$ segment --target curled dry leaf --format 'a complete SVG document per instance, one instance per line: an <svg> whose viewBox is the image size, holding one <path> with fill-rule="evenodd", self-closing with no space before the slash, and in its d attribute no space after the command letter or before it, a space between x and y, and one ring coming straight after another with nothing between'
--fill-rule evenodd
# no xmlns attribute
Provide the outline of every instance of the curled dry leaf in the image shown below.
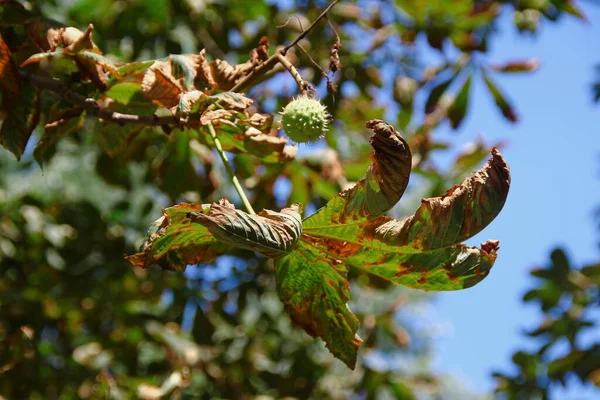
<svg viewBox="0 0 600 400"><path fill-rule="evenodd" d="M391 209L400 199L408 184L411 166L411 155L410 150L406 142L392 126L380 120L371 120L365 125L374 132L370 140L372 146L374 150L372 157L373 162L367 170L366 177L359 181L354 187L341 193L329 202L315 214L306 220L317 220L326 225L335 225L353 222L365 221L381 215Z"/></svg>
<svg viewBox="0 0 600 400"><path fill-rule="evenodd" d="M302 221L300 213L300 205L296 204L279 212L264 210L257 215L251 215L237 209L224 198L218 203L212 203L208 212L191 212L187 215L190 220L206 227L217 239L234 247L243 248L257 252L271 258L277 258L292 252L302 232Z"/></svg>
<svg viewBox="0 0 600 400"><path fill-rule="evenodd" d="M240 248L252 250L269 257L280 257L292 251L301 235L302 227L300 212L302 206L294 205L279 212L264 210L257 215L251 215L236 209L225 198L218 203L207 205L183 203L163 210L164 216L154 222L150 227L139 253L125 257L129 262L136 266L146 268L152 265L159 265L162 269L183 271L187 265L213 260L219 254L231 253Z"/></svg>
<svg viewBox="0 0 600 400"><path fill-rule="evenodd" d="M172 108L179 104L179 99L183 91L183 87L179 80L173 75L173 68L170 61L157 61L146 71L141 85L144 96L160 106L167 108Z"/></svg>

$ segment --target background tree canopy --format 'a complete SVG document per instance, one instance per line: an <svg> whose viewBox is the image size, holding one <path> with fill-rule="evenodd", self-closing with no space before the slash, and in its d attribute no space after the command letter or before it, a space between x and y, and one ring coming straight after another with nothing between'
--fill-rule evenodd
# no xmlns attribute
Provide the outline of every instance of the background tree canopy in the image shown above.
<svg viewBox="0 0 600 400"><path fill-rule="evenodd" d="M412 215L422 198L441 196L481 166L498 143L480 141L465 149L439 138L435 130L446 124L459 129L469 111L474 86L482 88L498 109L498 118L518 122L518 103L496 83L501 74L527 74L539 68L536 59L509 59L497 64L488 61L488 50L500 29L516 29L524 35L535 35L540 24L567 18L586 20L576 2L564 0L499 1L341 1L319 20L327 1L118 1L94 0L33 2L2 0L0 4L0 120L0 169L0 395L8 399L35 398L331 398L462 399L483 397L467 392L455 378L434 373L431 366L432 332L420 322L422 305L432 301L429 293L390 284L384 271L373 276L358 268L347 268L350 289L341 290L356 317L363 342L354 371L331 356L322 340L313 340L293 324L280 299L282 293L275 278L281 271L272 260L244 248L226 252L216 244L209 258L187 253L166 254L167 264L143 243L152 243L163 222L150 228L148 241L143 236L149 226L162 215L161 209L179 203L213 203L225 196L238 210L243 208L202 118L214 122L218 137L254 209L280 210L294 203L304 204L304 216L309 216L364 177L371 162L378 165L377 130L371 147L366 121L385 120L403 134L413 172L402 202L390 195L377 219L383 224ZM582 381L600 383L599 344L580 346L579 333L595 325L588 312L598 302L599 264L575 269L558 249L549 267L532 271L541 283L525 295L525 301L538 302L546 319L528 335L539 339L540 349L515 353L516 373L497 372L499 399L549 398L551 385L576 377ZM233 93L245 76L303 32L308 33L285 55L326 106L333 124L322 140L298 147L277 132L278 119L270 118L301 92L297 80L278 62L242 86L246 97ZM494 217L504 203L507 187L469 199ZM489 268L473 277L442 275L452 289L470 286L486 276ZM348 265L370 263L370 254L354 258L345 244L334 253ZM427 282L395 275L400 284L431 289ZM291 318L317 337L330 335L330 330L314 332L294 313ZM570 345L566 355L557 356L551 347L564 340ZM299 247L310 264L318 257L305 242ZM138 115L143 123L129 123L113 113ZM171 269L176 263L184 273L144 267L156 263ZM324 268L332 276L347 267L329 263ZM495 259L495 241L481 247ZM186 116L185 127L178 126L172 112ZM303 271L284 257L292 275ZM471 234L453 241L439 245L446 250ZM178 208L166 212L176 226ZM130 264L123 256L142 254ZM225 110L210 109L225 102Z"/></svg>

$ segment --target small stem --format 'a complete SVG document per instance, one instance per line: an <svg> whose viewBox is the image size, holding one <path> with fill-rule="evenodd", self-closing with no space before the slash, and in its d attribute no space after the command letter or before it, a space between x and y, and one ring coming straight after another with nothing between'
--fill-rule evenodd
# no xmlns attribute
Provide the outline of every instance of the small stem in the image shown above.
<svg viewBox="0 0 600 400"><path fill-rule="evenodd" d="M214 126L210 122L206 125L215 145L218 153L221 158L226 169L237 192L245 207L249 214L254 215L256 214L251 205L248 199L231 166L218 138L214 129Z"/></svg>
<svg viewBox="0 0 600 400"><path fill-rule="evenodd" d="M289 44L276 51L276 53L271 56L260 64L247 75L236 83L229 91L235 92L239 91L246 87L247 84L258 76L263 74L278 64L279 54L285 56L289 49L293 47L309 33L316 25L320 20L326 17L328 12L339 2L339 0L335 0L330 3L314 21L310 25L307 29L302 32Z"/></svg>
<svg viewBox="0 0 600 400"><path fill-rule="evenodd" d="M296 82L302 94L305 95L309 93L314 96L315 90L313 86L309 83L303 80L303 79L298 71L285 56L280 53L276 53L278 57L278 60L284 68L288 70Z"/></svg>

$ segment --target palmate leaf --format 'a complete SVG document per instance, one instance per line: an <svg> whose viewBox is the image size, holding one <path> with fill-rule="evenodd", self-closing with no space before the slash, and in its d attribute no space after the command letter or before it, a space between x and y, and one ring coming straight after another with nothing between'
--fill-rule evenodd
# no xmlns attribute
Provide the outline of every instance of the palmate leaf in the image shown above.
<svg viewBox="0 0 600 400"><path fill-rule="evenodd" d="M160 221L141 252L128 258L132 263L145 267L151 264L159 264L164 268L181 269L188 263L194 263L237 248L250 249L275 259L277 286L280 298L292 320L312 336L322 338L332 353L353 369L357 358L357 349L363 341L355 334L358 328L357 319L348 308L349 286L347 279L347 265L359 268L395 283L425 290L456 290L472 286L486 277L496 258L498 241L487 241L479 248L466 246L460 242L473 236L490 223L500 211L507 197L510 181L509 168L496 148L486 165L440 197L423 199L420 206L412 216L400 221L383 215L400 200L408 183L411 166L411 155L407 143L393 127L380 120L371 120L365 125L374 132L370 140L374 153L365 177L350 189L340 193L314 214L301 222L298 208L294 206L279 213L265 210L255 217L235 209L225 200L210 206L179 205L165 210L165 220ZM184 210L190 210L183 218Z"/></svg>

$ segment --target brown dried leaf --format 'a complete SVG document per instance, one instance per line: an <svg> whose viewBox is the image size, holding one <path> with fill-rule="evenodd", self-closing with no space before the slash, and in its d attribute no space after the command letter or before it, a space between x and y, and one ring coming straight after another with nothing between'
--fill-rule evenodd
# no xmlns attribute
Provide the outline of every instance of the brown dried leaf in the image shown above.
<svg viewBox="0 0 600 400"><path fill-rule="evenodd" d="M336 43L332 46L330 55L330 59L329 70L333 73L334 73L342 69L342 67L339 55L339 50L341 47L341 42L339 37L338 36Z"/></svg>
<svg viewBox="0 0 600 400"><path fill-rule="evenodd" d="M183 90L182 86L177 79L173 76L171 63L168 61L157 61L145 72L142 84L142 91L144 95L155 103L163 107L170 108L177 106L179 103L179 98Z"/></svg>
<svg viewBox="0 0 600 400"><path fill-rule="evenodd" d="M61 39L62 37L62 44L68 52L74 53L78 52L82 50L90 50L96 48L91 38L91 34L94 27L93 24L89 24L85 32L82 32L78 29L74 27L67 27L62 30Z"/></svg>
<svg viewBox="0 0 600 400"><path fill-rule="evenodd" d="M258 49L253 49L250 54L250 58L247 62L233 66L226 61L222 60L216 60L210 63L211 74L217 86L216 87L221 90L229 90L241 79L250 73L255 68L268 58L268 43L262 42Z"/></svg>

